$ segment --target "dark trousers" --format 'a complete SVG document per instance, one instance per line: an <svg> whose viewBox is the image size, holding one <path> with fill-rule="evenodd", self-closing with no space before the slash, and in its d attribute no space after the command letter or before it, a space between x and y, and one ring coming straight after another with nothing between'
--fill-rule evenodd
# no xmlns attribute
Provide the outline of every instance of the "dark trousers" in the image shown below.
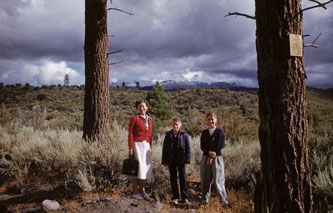
<svg viewBox="0 0 333 213"><path fill-rule="evenodd" d="M181 197L183 200L188 199L188 195L187 190L188 188L186 176L186 168L182 165L174 164L170 164L172 165L169 165L170 178L172 193L173 194L172 199L179 199L179 193L177 177L177 171L178 171L180 187L181 195Z"/></svg>

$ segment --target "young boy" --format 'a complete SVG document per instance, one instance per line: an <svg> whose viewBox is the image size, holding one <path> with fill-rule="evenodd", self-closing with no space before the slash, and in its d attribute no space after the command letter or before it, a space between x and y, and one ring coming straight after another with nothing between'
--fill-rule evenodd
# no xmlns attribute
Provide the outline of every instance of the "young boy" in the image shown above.
<svg viewBox="0 0 333 213"><path fill-rule="evenodd" d="M172 199L175 204L178 204L179 196L179 192L177 180L177 171L179 175L180 188L182 200L187 204L189 204L187 189L188 189L186 177L186 166L190 163L191 157L191 153L190 140L188 134L185 132L180 130L181 128L181 120L178 118L174 118L172 124L172 130L167 133L164 140L162 155L162 165L168 166L170 174L170 178L172 193L173 194Z"/></svg>
<svg viewBox="0 0 333 213"><path fill-rule="evenodd" d="M221 202L224 208L230 209L228 202L225 188L224 169L224 164L222 156L221 149L225 147L225 141L224 134L222 130L216 126L218 120L216 114L211 112L207 116L206 118L208 129L203 130L200 140L200 144L203 154L200 165L201 188L202 196L202 202L206 204L208 203L210 197L211 185L212 179L214 179L214 183Z"/></svg>

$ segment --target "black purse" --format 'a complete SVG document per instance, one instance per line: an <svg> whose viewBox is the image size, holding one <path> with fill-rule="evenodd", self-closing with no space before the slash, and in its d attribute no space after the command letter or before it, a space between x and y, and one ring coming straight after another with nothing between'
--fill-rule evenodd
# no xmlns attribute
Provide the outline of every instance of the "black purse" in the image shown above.
<svg viewBox="0 0 333 213"><path fill-rule="evenodd" d="M133 158L129 157L131 158L126 159L123 161L122 170L122 174L125 174L131 176L137 176L138 174L138 168L139 162Z"/></svg>

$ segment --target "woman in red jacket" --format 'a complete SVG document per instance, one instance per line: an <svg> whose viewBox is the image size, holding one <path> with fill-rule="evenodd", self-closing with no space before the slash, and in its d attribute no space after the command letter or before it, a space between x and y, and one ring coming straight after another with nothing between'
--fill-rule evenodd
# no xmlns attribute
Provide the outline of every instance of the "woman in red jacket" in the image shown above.
<svg viewBox="0 0 333 213"><path fill-rule="evenodd" d="M133 187L133 197L141 200L143 199L150 200L152 199L146 194L144 186L146 179L153 179L152 160L151 156L152 140L152 119L146 114L149 104L147 100L138 100L135 105L138 111L138 113L130 118L129 127L128 141L129 151L129 156L135 158L139 163L138 176L132 179Z"/></svg>

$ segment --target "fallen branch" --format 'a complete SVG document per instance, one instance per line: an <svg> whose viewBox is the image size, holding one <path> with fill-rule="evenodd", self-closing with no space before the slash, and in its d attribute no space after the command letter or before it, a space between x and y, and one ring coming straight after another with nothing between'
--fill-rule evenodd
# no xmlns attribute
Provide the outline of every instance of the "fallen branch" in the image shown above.
<svg viewBox="0 0 333 213"><path fill-rule="evenodd" d="M250 19L256 20L255 16L251 16L246 14L235 12L230 13L229 11L228 15L225 15L225 17L234 15L239 16L243 16Z"/></svg>
<svg viewBox="0 0 333 213"><path fill-rule="evenodd" d="M134 14L120 9L116 8L109 8L106 10L114 10L125 13L129 15L134 15Z"/></svg>

